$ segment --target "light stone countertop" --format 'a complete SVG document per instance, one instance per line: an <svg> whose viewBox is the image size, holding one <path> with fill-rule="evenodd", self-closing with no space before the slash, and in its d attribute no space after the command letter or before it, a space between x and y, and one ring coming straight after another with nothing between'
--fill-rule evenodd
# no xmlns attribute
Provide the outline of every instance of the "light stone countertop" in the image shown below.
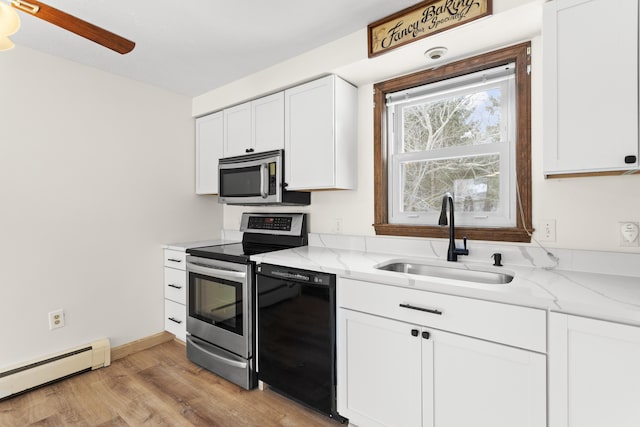
<svg viewBox="0 0 640 427"><path fill-rule="evenodd" d="M173 243L163 245L163 249L167 249L181 251L185 251L192 248L209 246L216 245L220 245L226 243L230 243L220 239L213 240L207 240L195 242Z"/></svg>
<svg viewBox="0 0 640 427"><path fill-rule="evenodd" d="M545 256L541 257L535 251L546 254L537 248L510 246L502 247L504 267L493 267L489 252L495 247L475 243L476 257L460 257L456 268L468 267L507 272L514 275L513 282L503 285L477 284L456 280L379 270L374 267L394 260L409 259L434 265L452 266L445 260L446 242L425 243L425 239L415 240L394 240L382 238L346 238L333 247L327 246L327 236L310 236L310 246L302 247L252 256L253 261L335 274L339 277L380 283L460 296L518 305L618 322L640 326L640 278L636 273L640 256L636 254L584 253L578 251L558 250L560 261L554 269L545 269L550 260ZM597 262L602 262L605 274L597 272ZM575 271L587 264L592 271ZM406 253L422 254L426 256L405 255ZM474 252L474 244L470 242L470 251ZM399 242L405 253L398 249Z"/></svg>

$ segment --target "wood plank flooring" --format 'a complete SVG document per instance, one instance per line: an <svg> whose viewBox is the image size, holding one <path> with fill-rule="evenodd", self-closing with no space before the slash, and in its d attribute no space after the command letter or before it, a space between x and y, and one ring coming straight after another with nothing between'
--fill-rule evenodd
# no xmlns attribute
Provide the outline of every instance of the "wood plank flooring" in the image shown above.
<svg viewBox="0 0 640 427"><path fill-rule="evenodd" d="M265 427L277 426L288 427L314 426L339 427L340 423L294 402L270 390L254 390L248 391L236 386L188 361L183 344L171 341L111 362L111 366L76 376L4 401L0 401L0 426L140 426L145 425L162 426Z"/></svg>

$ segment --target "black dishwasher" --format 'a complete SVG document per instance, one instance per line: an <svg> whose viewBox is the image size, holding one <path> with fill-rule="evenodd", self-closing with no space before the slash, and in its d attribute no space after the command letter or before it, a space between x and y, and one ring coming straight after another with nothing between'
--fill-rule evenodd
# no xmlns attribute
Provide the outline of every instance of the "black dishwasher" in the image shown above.
<svg viewBox="0 0 640 427"><path fill-rule="evenodd" d="M336 352L335 325L336 321L335 290L335 275L261 263L257 268L258 332L258 378L275 390L287 396L340 421L345 420L336 413Z"/></svg>

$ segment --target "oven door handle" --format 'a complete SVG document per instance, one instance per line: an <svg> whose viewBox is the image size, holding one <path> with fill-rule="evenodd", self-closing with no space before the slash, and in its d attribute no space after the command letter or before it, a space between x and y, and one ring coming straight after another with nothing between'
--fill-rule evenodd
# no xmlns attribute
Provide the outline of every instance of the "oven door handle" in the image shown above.
<svg viewBox="0 0 640 427"><path fill-rule="evenodd" d="M199 273L204 275L230 279L245 279L247 273L214 268L209 266L203 266L190 262L187 265L187 270L191 272Z"/></svg>
<svg viewBox="0 0 640 427"><path fill-rule="evenodd" d="M190 341L193 346L199 350L205 353L209 356L225 364L239 368L246 369L247 365L247 362L230 359L221 355L217 354L202 346L197 343L195 339L191 338Z"/></svg>

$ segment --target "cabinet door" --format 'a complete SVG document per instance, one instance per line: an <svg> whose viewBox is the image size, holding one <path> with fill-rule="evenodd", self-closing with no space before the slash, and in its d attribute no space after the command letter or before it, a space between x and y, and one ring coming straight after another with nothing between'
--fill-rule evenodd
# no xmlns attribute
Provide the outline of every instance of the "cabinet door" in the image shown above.
<svg viewBox="0 0 640 427"><path fill-rule="evenodd" d="M338 352L338 412L349 419L352 424L360 426L387 426L408 427L421 426L421 340L417 335L418 327L405 323L343 309L339 309ZM416 336L412 335L412 330L416 331Z"/></svg>
<svg viewBox="0 0 640 427"><path fill-rule="evenodd" d="M334 112L334 76L329 76L285 91L285 179L290 190L326 188L335 187Z"/></svg>
<svg viewBox="0 0 640 427"><path fill-rule="evenodd" d="M223 113L221 112L201 117L196 119L196 194L218 194L218 160L223 157Z"/></svg>
<svg viewBox="0 0 640 427"><path fill-rule="evenodd" d="M424 426L451 427L469 426L490 427L546 427L546 355L436 330L427 330L431 335L433 354L423 351L425 368L432 359L433 367L433 396L425 394L424 409L425 422L432 417L433 425L426 422Z"/></svg>
<svg viewBox="0 0 640 427"><path fill-rule="evenodd" d="M549 354L550 401L550 427L600 427L605 426L628 427L636 427L640 425L640 347L640 328L631 326L555 313L550 314Z"/></svg>
<svg viewBox="0 0 640 427"><path fill-rule="evenodd" d="M275 94L258 99L251 103L252 115L252 147L256 152L260 152L280 149L284 149L284 92L280 92Z"/></svg>
<svg viewBox="0 0 640 427"><path fill-rule="evenodd" d="M544 56L544 174L621 170L638 167L638 0L556 0L544 4L543 50ZM635 156L635 160L625 163L626 156Z"/></svg>
<svg viewBox="0 0 640 427"><path fill-rule="evenodd" d="M229 157L246 154L251 148L251 142L252 134L251 103L249 102L230 108L224 110L224 157Z"/></svg>

